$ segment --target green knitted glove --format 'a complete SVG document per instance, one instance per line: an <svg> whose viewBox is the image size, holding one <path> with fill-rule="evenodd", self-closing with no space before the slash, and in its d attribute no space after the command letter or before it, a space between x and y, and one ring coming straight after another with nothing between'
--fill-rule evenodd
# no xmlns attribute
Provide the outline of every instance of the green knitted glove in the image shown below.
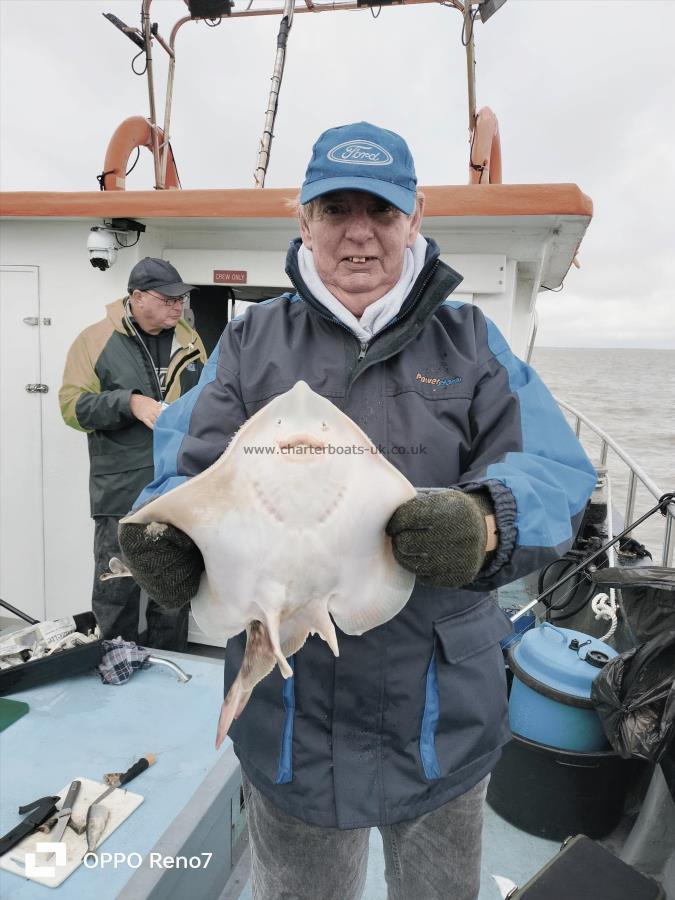
<svg viewBox="0 0 675 900"><path fill-rule="evenodd" d="M482 492L466 493L455 489L421 494L404 504L396 510L386 526L386 532L392 539L394 556L402 567L414 573L423 584L439 587L461 587L473 581L485 561L487 532L485 516L495 513L488 495Z"/></svg>
<svg viewBox="0 0 675 900"><path fill-rule="evenodd" d="M197 592L204 567L203 557L197 546L187 534L171 525L126 523L119 525L118 538L124 559L138 584L161 606L170 609L176 609L186 605Z"/></svg>

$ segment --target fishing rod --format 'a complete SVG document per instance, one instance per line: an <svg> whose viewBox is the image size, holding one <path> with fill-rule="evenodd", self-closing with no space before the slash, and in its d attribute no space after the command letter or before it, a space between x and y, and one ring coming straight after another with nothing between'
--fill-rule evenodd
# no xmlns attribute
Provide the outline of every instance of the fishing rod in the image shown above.
<svg viewBox="0 0 675 900"><path fill-rule="evenodd" d="M657 511L661 511L664 516L668 514L667 508L675 499L675 492L670 492L662 495L657 504L646 513L627 527L618 535L595 551L568 573L511 617L511 622L514 623L533 608L546 597L552 593L600 556L607 550L622 539ZM589 573L596 570L592 568Z"/></svg>

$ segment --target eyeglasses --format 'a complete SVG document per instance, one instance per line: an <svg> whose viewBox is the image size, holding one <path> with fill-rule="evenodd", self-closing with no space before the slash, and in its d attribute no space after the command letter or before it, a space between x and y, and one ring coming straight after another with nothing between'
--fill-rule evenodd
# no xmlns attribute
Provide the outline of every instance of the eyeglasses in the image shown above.
<svg viewBox="0 0 675 900"><path fill-rule="evenodd" d="M179 302L184 306L189 300L190 295L189 293L176 297L169 297L150 291L146 291L150 296L163 302L168 307L173 306Z"/></svg>

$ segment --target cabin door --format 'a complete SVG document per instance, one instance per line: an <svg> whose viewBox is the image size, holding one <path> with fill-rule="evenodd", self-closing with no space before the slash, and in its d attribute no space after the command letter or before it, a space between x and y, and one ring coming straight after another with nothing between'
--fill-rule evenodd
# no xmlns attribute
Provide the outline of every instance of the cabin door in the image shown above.
<svg viewBox="0 0 675 900"><path fill-rule="evenodd" d="M0 272L0 597L38 620L45 619L42 443L42 425L44 396L41 374L41 328L38 271L37 266L2 266Z"/></svg>

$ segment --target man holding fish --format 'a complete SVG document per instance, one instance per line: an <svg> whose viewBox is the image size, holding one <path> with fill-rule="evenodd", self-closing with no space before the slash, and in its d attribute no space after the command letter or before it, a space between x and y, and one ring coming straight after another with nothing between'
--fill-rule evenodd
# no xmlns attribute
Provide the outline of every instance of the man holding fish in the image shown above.
<svg viewBox="0 0 675 900"><path fill-rule="evenodd" d="M364 888L370 827L378 827L383 837L389 898L473 900L479 892L482 813L488 778L509 735L503 660L499 643L511 625L488 593L563 554L570 547L596 480L594 470L551 396L534 371L514 356L496 327L474 306L450 298L462 277L440 260L437 244L419 235L424 205L409 148L399 135L365 122L329 129L317 139L300 194L300 236L288 250L287 271L296 291L251 308L228 325L196 388L162 414L155 428L156 477L136 505L168 492L214 464L247 419L302 381L345 413L420 492L385 520L387 544L399 566L417 577L409 601L392 619L361 633L338 631L339 658L315 635L290 660L291 677L284 680L278 668L258 683L228 731L242 765L252 857L253 896L257 899L353 900ZM198 547L181 529L122 523L119 542L134 575L153 597L173 608L188 603L197 592L205 563ZM226 695L251 659L243 634L227 642L225 670ZM265 631L258 622L247 629L252 642L265 642ZM279 549L259 546L261 559Z"/></svg>

